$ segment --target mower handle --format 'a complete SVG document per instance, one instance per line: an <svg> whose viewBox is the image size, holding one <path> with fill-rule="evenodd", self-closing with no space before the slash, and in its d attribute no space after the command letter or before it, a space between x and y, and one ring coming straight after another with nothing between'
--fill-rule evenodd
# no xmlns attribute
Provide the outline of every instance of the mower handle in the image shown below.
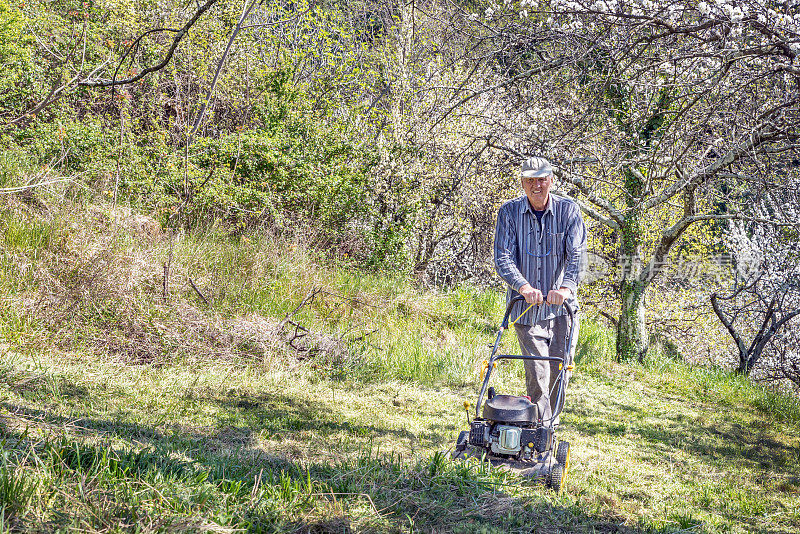
<svg viewBox="0 0 800 534"><path fill-rule="evenodd" d="M509 302L506 309L503 319L501 323L501 331L508 328L508 323L511 312L514 306L518 302L526 300L522 295L515 295ZM563 305L571 319L573 321L576 311L569 302L565 300L563 303ZM547 303L545 301L542 303L536 306L540 306Z"/></svg>
<svg viewBox="0 0 800 534"><path fill-rule="evenodd" d="M503 333L508 327L508 322L511 311L516 303L525 300L523 296L517 295L509 301L489 359L485 375L475 408L475 417L480 418L480 410L494 364L498 359L506 359L557 362L561 363L558 380L558 392L556 400L557 408L550 418L550 426L563 409L564 399L564 378L566 358L517 355L500 355L496 353ZM576 311L571 304L565 300L563 305L570 318L570 330L566 346L568 353L571 349L575 330L575 319Z"/></svg>
<svg viewBox="0 0 800 534"><path fill-rule="evenodd" d="M517 295L510 300L507 307L491 353L490 358L494 357L498 349L500 340L504 331L508 328L510 314L513 308L516 303L525 300L521 295ZM574 325L576 311L569 302L565 300L562 304L570 317L571 325ZM571 327L570 336L570 340L572 336L572 329ZM537 305L541 307L544 303ZM519 316L515 321L519 319Z"/></svg>

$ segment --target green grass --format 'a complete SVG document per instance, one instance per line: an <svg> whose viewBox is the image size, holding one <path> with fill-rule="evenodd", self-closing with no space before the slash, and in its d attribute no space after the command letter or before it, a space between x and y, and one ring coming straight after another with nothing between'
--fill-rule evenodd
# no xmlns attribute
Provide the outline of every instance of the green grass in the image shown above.
<svg viewBox="0 0 800 534"><path fill-rule="evenodd" d="M620 522L643 532L678 531L693 521L702 532L748 531L791 532L798 524L798 428L772 419L754 407L740 404L735 411L720 410L712 401L698 402L690 385L666 374L651 384L650 369L609 365L604 374L577 374L570 389L569 408L563 420L564 435L573 445L573 469L567 489L561 497L476 466L442 461L441 453L467 423L461 402L473 395L472 387L454 389L399 382L354 383L319 379L241 362L157 367L41 356L13 356L4 370L0 398L3 443L18 489L6 501L6 515L19 528L78 528L95 531L134 521L149 528L198 528L202 522L252 530L291 531L306 525L342 525L364 531L410 531L412 523L422 531L476 531L481 523L492 532L524 531L526 525L561 531L602 530ZM511 374L503 381L511 388L522 383Z"/></svg>
<svg viewBox="0 0 800 534"><path fill-rule="evenodd" d="M117 227L67 207L49 223L72 231L43 242L34 224L19 225L12 241L5 240L0 296L0 462L0 531L172 532L618 532L796 532L800 527L800 403L718 369L698 368L657 353L642 365L613 364L613 332L588 317L582 322L577 363L562 424L562 437L573 443L572 468L565 492L559 495L478 464L449 462L445 452L468 422L463 401L474 402L480 361L487 356L504 303L501 293L465 288L443 293L422 293L401 279L362 272L307 250L301 237L230 239L222 234L177 236L172 242L172 269L166 302L162 300L163 263L169 257L170 239L141 236L124 221ZM315 286L326 291L294 317L312 331L304 343L316 352L297 353L270 330ZM521 392L524 383L520 364L499 365L496 386L503 392ZM211 303L206 307L188 283L190 276ZM516 342L507 334L503 350L514 353Z"/></svg>

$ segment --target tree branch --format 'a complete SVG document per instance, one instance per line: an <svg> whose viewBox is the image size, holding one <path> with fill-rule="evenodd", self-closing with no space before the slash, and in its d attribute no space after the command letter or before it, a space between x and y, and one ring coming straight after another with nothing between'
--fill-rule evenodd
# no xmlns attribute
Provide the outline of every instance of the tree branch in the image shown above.
<svg viewBox="0 0 800 534"><path fill-rule="evenodd" d="M651 260L643 269L638 278L640 282L646 284L651 280L655 270L661 266L668 255L673 244L691 224L705 220L729 220L733 219L750 221L779 226L791 226L791 223L781 223L770 220L744 216L735 212L734 214L702 214L685 217L663 231L660 241L654 252Z"/></svg>
<svg viewBox="0 0 800 534"><path fill-rule="evenodd" d="M610 219L604 217L605 220L597 219L613 228L618 229L621 227L624 221L624 216L617 210L607 200L600 197L593 192L581 178L561 169L556 169L554 174L558 177L577 187L580 192L586 196L587 200L609 213ZM610 224L611 220L615 224Z"/></svg>
<svg viewBox="0 0 800 534"><path fill-rule="evenodd" d="M11 121L6 125L18 125L23 123L26 118L33 117L41 111L54 103L64 96L65 90L69 88L81 77L80 72L66 83L59 87L55 84L46 98L39 103L36 107ZM92 76L111 61L111 54L109 58L87 75L87 78Z"/></svg>
<svg viewBox="0 0 800 534"><path fill-rule="evenodd" d="M218 0L208 0L205 4L199 7L197 12L193 16L183 27L178 30L166 55L162 61L157 65L146 68L136 75L122 80L117 80L115 76L111 80L98 79L100 80L86 79L78 82L78 86L101 87L109 87L133 83L145 77L146 75L160 70L167 66L173 55L180 41L184 38L188 31L207 10L211 8ZM126 53L123 58L128 55Z"/></svg>
<svg viewBox="0 0 800 534"><path fill-rule="evenodd" d="M684 175L683 180L679 180L660 194L650 198L643 206L642 210L648 210L665 202L682 190L692 185L696 185L717 174L720 170L747 155L755 148L759 146L776 134L774 128L765 125L760 129L753 131L747 139L742 141L712 163L692 175Z"/></svg>
<svg viewBox="0 0 800 534"><path fill-rule="evenodd" d="M435 128L448 116L457 108L470 100L487 92L493 91L505 87L518 80L532 76L542 74L550 70L560 67L566 62L566 58L562 57L535 68L531 68L524 72L510 78L498 84L476 91L464 97L447 109L434 123L429 129L428 134Z"/></svg>
<svg viewBox="0 0 800 534"><path fill-rule="evenodd" d="M716 292L711 294L710 298L714 312L722 323L726 328L736 344L740 354L740 362L746 355L746 348L744 342L739 334L735 329L731 321L728 320L718 303L718 296Z"/></svg>
<svg viewBox="0 0 800 534"><path fill-rule="evenodd" d="M191 140L198 128L205 114L208 105L216 85L223 66L235 39L242 27L243 22L247 19L254 7L261 4L265 0L253 0L248 7L247 3L236 26L229 37L225 50L218 63L213 80L207 92L206 97L203 103L199 114L188 137L187 143L191 145Z"/></svg>
<svg viewBox="0 0 800 534"><path fill-rule="evenodd" d="M619 231L622 227L613 219L604 215L581 200L572 197L563 191L557 190L551 191L555 194L569 198L577 203L579 207L586 215L611 228Z"/></svg>

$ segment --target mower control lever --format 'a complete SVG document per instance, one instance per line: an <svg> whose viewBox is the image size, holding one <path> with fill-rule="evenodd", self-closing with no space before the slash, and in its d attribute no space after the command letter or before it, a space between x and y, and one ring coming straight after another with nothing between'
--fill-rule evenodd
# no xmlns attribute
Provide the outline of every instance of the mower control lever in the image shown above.
<svg viewBox="0 0 800 534"><path fill-rule="evenodd" d="M510 300L506 309L501 326L504 329L508 328L509 318L512 310L514 306L517 302L525 301L524 297L520 295L517 295ZM575 310L571 304L565 300L563 305L571 319L574 320Z"/></svg>

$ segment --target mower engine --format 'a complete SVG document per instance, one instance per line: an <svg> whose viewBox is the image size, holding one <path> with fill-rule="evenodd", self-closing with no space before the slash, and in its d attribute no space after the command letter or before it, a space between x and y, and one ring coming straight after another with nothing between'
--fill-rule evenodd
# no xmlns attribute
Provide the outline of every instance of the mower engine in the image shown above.
<svg viewBox="0 0 800 534"><path fill-rule="evenodd" d="M483 420L477 420L472 422L467 443L473 447L485 449L495 455L502 455L521 460L532 460L539 454L549 449L552 434L548 428L542 426L531 428Z"/></svg>
<svg viewBox="0 0 800 534"><path fill-rule="evenodd" d="M483 418L474 420L471 425L466 443L474 448L483 449L489 453L519 460L531 460L550 448L552 437L552 430L539 424L537 406L527 398L508 395L494 395L484 404Z"/></svg>

